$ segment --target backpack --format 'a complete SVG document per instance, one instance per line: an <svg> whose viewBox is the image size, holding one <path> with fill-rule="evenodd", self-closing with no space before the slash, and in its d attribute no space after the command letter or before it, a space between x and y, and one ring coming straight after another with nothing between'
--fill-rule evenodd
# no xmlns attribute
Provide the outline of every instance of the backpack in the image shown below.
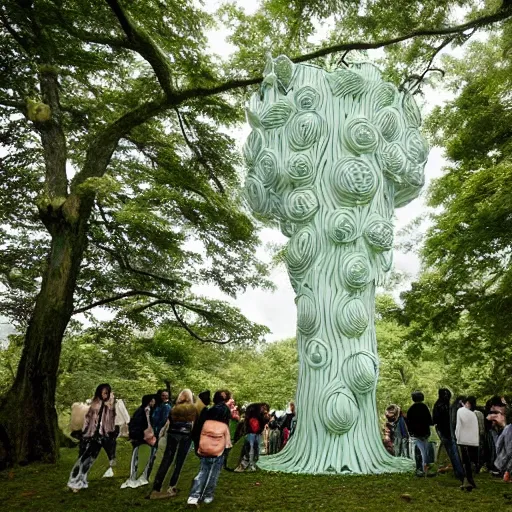
<svg viewBox="0 0 512 512"><path fill-rule="evenodd" d="M204 424L200 434L199 445L197 452L199 456L206 457L217 457L223 454L226 447L226 438L227 424L213 420L207 420Z"/></svg>

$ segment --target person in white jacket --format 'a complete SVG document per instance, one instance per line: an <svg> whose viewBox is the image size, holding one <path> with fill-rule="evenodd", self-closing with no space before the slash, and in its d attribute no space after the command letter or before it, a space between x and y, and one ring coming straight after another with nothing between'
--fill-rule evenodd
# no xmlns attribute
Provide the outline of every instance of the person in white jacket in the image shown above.
<svg viewBox="0 0 512 512"><path fill-rule="evenodd" d="M461 457L464 468L465 476L461 486L462 490L472 491L476 486L473 478L471 461L473 453L478 450L479 444L479 429L477 416L472 410L471 396L469 400L465 399L461 402L460 407L457 412L457 417L455 434Z"/></svg>

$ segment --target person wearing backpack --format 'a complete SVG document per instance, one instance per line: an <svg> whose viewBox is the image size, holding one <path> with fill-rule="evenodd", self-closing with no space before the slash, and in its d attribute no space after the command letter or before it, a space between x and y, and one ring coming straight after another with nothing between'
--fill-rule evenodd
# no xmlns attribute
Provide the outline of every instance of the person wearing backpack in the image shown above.
<svg viewBox="0 0 512 512"><path fill-rule="evenodd" d="M203 410L200 420L201 424L199 439L194 441L196 453L200 458L200 469L193 481L187 504L197 506L202 502L207 504L213 501L214 493L223 464L226 450L232 448L229 427L231 412L220 394L217 401L214 395L214 406L208 409ZM224 392L228 401L230 396L229 392Z"/></svg>

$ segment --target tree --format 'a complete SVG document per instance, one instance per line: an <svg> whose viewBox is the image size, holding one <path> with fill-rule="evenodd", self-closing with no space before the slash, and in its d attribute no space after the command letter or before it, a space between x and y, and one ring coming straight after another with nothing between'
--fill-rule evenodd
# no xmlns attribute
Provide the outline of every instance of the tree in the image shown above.
<svg viewBox="0 0 512 512"><path fill-rule="evenodd" d="M509 92L512 85L512 63L509 50L512 42L511 26L507 25L501 33L491 36L488 41L472 43L462 59L446 59L447 80L456 98L432 112L428 125L434 141L444 147L450 162L443 176L433 183L429 192L429 205L437 210L431 217L432 224L427 232L422 253L426 268L422 276L403 297L405 301L405 314L418 342L436 345L445 351L455 380L481 393L505 392L512 386L507 356L512 325L509 312L512 305L510 256L512 249L512 211L509 199L512 189L512 105Z"/></svg>
<svg viewBox="0 0 512 512"><path fill-rule="evenodd" d="M478 11L478 1L457 2L470 10L467 22L451 24L450 2L407 2L408 12L384 0L372 3L364 20L359 14L357 2L286 2L267 0L253 16L247 17L233 7L224 9L225 21L234 25L232 40L237 44L250 37L228 64L207 53L205 33L215 19L193 1L156 1L8 0L0 7L0 50L5 59L1 67L0 114L5 127L0 139L8 155L2 158L1 205L2 282L6 288L1 310L25 329L24 346L15 382L0 406L0 435L10 462L53 461L57 458L55 396L56 378L63 335L72 315L98 305L129 308L129 320L150 326L157 315L169 313L194 337L227 341L234 332L244 341L259 336L262 330L246 322L235 309L195 297L190 288L197 282L213 283L232 296L252 284L261 284L265 271L253 256L257 238L254 221L241 211L233 139L217 130L218 125L231 125L241 120L241 88L260 83L259 66L261 46L295 54L294 60L307 60L346 50L382 47L419 37L425 44L413 44L407 49L412 70L446 38L510 18L509 1ZM323 18L335 13L339 23L332 37L339 43L312 49L306 38L315 31L309 17ZM344 36L362 38L362 42L338 42L342 21L347 24Z"/></svg>

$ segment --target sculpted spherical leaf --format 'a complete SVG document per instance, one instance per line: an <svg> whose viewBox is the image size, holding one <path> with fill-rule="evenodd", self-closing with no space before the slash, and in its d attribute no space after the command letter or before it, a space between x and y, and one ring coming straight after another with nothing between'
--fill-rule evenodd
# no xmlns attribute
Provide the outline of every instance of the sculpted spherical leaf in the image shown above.
<svg viewBox="0 0 512 512"><path fill-rule="evenodd" d="M399 138L400 134L400 121L399 123L400 116L399 112L395 109L390 107L386 107L380 111L376 118L376 124L380 131L384 139L389 142L392 142Z"/></svg>
<svg viewBox="0 0 512 512"><path fill-rule="evenodd" d="M346 255L342 262L342 267L341 269L343 280L347 288L357 290L364 288L370 281L371 275L371 271L368 259L364 253L354 252Z"/></svg>
<svg viewBox="0 0 512 512"><path fill-rule="evenodd" d="M368 203L373 197L376 191L378 184L378 178L374 169L363 159L354 157L346 157L337 162L331 172L331 183L333 190L343 204L351 206Z"/></svg>
<svg viewBox="0 0 512 512"><path fill-rule="evenodd" d="M266 187L274 187L280 183L283 178L281 169L278 166L277 157L271 150L264 150L260 155L255 167L255 171L256 175Z"/></svg>
<svg viewBox="0 0 512 512"><path fill-rule="evenodd" d="M410 93L404 91L402 102L402 106L405 116L406 121L408 126L416 128L420 127L421 121L421 115L418 107L414 99Z"/></svg>
<svg viewBox="0 0 512 512"><path fill-rule="evenodd" d="M298 90L295 94L295 103L298 109L303 111L314 110L318 107L320 100L320 95L316 90L309 86L305 86Z"/></svg>
<svg viewBox="0 0 512 512"><path fill-rule="evenodd" d="M291 182L298 186L310 185L315 179L315 173L312 161L308 155L301 153L301 154L293 154L288 163L287 172Z"/></svg>
<svg viewBox="0 0 512 512"><path fill-rule="evenodd" d="M369 317L365 306L361 299L355 297L344 300L337 309L336 314L336 318L337 326L341 333L350 338L358 338L363 334L367 327L369 322Z"/></svg>
<svg viewBox="0 0 512 512"><path fill-rule="evenodd" d="M320 324L320 315L316 309L314 299L307 295L303 294L298 296L297 301L297 327L299 331L306 335L313 335L317 330Z"/></svg>
<svg viewBox="0 0 512 512"><path fill-rule="evenodd" d="M329 223L329 234L332 240L336 243L348 243L354 241L359 236L358 234L357 221L354 209L344 208L335 211L331 216Z"/></svg>
<svg viewBox="0 0 512 512"><path fill-rule="evenodd" d="M321 135L322 127L322 120L319 115L314 112L304 112L295 116L291 121L289 134L291 147L297 151L309 149L314 143L318 141Z"/></svg>
<svg viewBox="0 0 512 512"><path fill-rule="evenodd" d="M263 142L263 138L260 132L254 129L249 135L244 145L243 150L244 157L246 162L248 166L253 166L262 148Z"/></svg>
<svg viewBox="0 0 512 512"><path fill-rule="evenodd" d="M378 110L382 108L390 106L394 104L397 92L396 87L392 84L385 82L381 82L377 87L374 94L374 107Z"/></svg>
<svg viewBox="0 0 512 512"><path fill-rule="evenodd" d="M374 216L369 222L365 229L364 235L368 243L377 251L384 251L392 249L393 245L393 225L381 217Z"/></svg>
<svg viewBox="0 0 512 512"><path fill-rule="evenodd" d="M424 175L424 165L415 165L409 162L407 166L406 171L404 174L404 181L411 186L417 188L422 188L425 182Z"/></svg>
<svg viewBox="0 0 512 512"><path fill-rule="evenodd" d="M349 389L339 382L334 382L323 391L318 412L323 423L327 430L333 434L342 435L348 432L354 425L358 416L358 409L353 395Z"/></svg>
<svg viewBox="0 0 512 512"><path fill-rule="evenodd" d="M343 97L349 95L356 95L362 93L365 87L365 82L362 76L355 72L348 70L340 70L326 75L329 85L334 96L339 96Z"/></svg>
<svg viewBox="0 0 512 512"><path fill-rule="evenodd" d="M269 130L278 128L282 126L286 123L290 116L292 112L292 107L288 101L281 100L271 105L269 108L268 108L261 114L260 119L261 123L265 129Z"/></svg>
<svg viewBox="0 0 512 512"><path fill-rule="evenodd" d="M350 121L343 127L343 139L348 148L354 153L359 154L369 153L375 150L378 144L379 138L377 130L365 118L358 118Z"/></svg>
<svg viewBox="0 0 512 512"><path fill-rule="evenodd" d="M317 248L315 241L315 232L312 227L306 226L293 234L289 241L286 249L285 258L288 268L292 274L298 275L296 274L302 275L310 268L315 256Z"/></svg>
<svg viewBox="0 0 512 512"><path fill-rule="evenodd" d="M286 93L290 87L292 81L294 69L294 64L287 56L281 55L274 60L274 71L276 74L279 81L279 84Z"/></svg>
<svg viewBox="0 0 512 512"><path fill-rule="evenodd" d="M329 347L322 339L318 338L314 338L306 342L305 351L305 360L309 366L315 369L319 369L327 365L329 361Z"/></svg>
<svg viewBox="0 0 512 512"><path fill-rule="evenodd" d="M428 145L426 141L422 136L419 131L415 130L411 130L407 138L406 146L407 150L407 155L410 160L417 164L422 164L426 162L428 155L429 150Z"/></svg>
<svg viewBox="0 0 512 512"><path fill-rule="evenodd" d="M401 183L407 166L407 159L405 154L401 147L398 143L394 143L385 146L378 157L380 157L383 174L389 179L396 183Z"/></svg>
<svg viewBox="0 0 512 512"><path fill-rule="evenodd" d="M284 204L284 211L288 219L297 222L306 222L314 216L318 209L319 205L318 200L313 190L309 188L298 188L285 195L283 200Z"/></svg>
<svg viewBox="0 0 512 512"><path fill-rule="evenodd" d="M261 181L255 177L247 177L245 184L245 195L250 206L256 213L263 215L267 215L271 212L270 192L266 189Z"/></svg>
<svg viewBox="0 0 512 512"><path fill-rule="evenodd" d="M396 208L399 208L406 205L416 198L417 198L421 191L422 186L413 186L405 181L403 184L396 185L395 189L394 204Z"/></svg>
<svg viewBox="0 0 512 512"><path fill-rule="evenodd" d="M370 352L362 351L348 357L345 361L343 367L343 374L348 385L355 395L367 393L373 389L377 382L377 375L378 375L376 358Z"/></svg>
<svg viewBox="0 0 512 512"><path fill-rule="evenodd" d="M297 231L298 229L298 225L286 219L284 220L283 220L279 223L280 227L280 229L283 235L289 238L293 236Z"/></svg>

